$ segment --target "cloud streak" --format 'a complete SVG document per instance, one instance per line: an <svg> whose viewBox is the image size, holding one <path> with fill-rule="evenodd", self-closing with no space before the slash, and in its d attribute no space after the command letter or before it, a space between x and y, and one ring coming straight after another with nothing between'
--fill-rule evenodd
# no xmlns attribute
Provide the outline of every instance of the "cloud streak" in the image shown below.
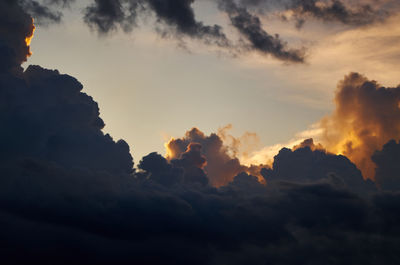
<svg viewBox="0 0 400 265"><path fill-rule="evenodd" d="M398 10L398 5L392 1L387 1L383 4L375 3L362 3L351 5L345 1L336 0L327 2L314 0L289 0L285 1L257 0L236 1L232 0L214 0L221 14L226 14L232 27L235 28L239 37L239 41L235 41L225 33L226 29L221 25L216 24L210 25L197 19L193 5L196 0L169 0L165 1L155 0L92 0L84 11L84 21L93 29L101 34L106 34L121 29L126 32L131 32L134 28L139 26L138 19L152 15L156 18L156 30L164 36L176 38L181 42L186 38L203 42L208 45L214 45L232 54L238 55L244 52L257 52L263 55L271 56L278 60L288 63L305 63L305 49L291 47L277 34L270 34L263 27L262 19L271 13L281 12L281 17L287 20L293 17L299 27L309 20L314 19L330 22L337 22L355 27L368 25L383 21ZM20 0L21 5L41 24L56 23L60 22L62 18L62 8L71 5L73 0L51 1Z"/></svg>

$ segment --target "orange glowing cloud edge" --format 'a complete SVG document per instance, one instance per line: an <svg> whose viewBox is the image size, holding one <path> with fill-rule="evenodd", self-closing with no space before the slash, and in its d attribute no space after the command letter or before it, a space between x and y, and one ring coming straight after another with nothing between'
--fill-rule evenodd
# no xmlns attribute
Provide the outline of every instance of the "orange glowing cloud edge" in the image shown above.
<svg viewBox="0 0 400 265"><path fill-rule="evenodd" d="M35 33L36 28L34 24L34 20L32 17L32 29L30 33L25 39L26 46L27 46L29 50L28 53L28 57L32 55L32 53L30 49L30 45L32 40L34 36L34 31Z"/></svg>
<svg viewBox="0 0 400 265"><path fill-rule="evenodd" d="M302 143L307 143L308 139L312 139L316 140L309 147L313 150L322 150L330 154L343 155L347 157L362 171L364 178L374 180L375 167L371 167L371 163L368 163L368 169L361 163L361 159L355 154L349 153L347 149L350 144L354 148L362 147L362 143L361 140L354 131L347 130L345 134L340 137L334 145L324 138L323 133L326 128L321 124L319 123L314 125L312 130L309 130L299 133L296 138L284 144L279 144L272 146L262 148L264 149L254 151L248 156L244 156L240 153L236 156L231 154L231 158L237 158L241 164L247 167L243 171L249 174L255 175L261 183L265 183L265 181L259 173L255 172L262 167L272 167L274 156L277 155L280 149L285 147L293 150L302 147ZM166 152L164 156L168 160L176 158L178 154L171 148L169 144L177 139L172 137L171 139L164 144ZM225 147L230 148L230 143L225 141L222 136L223 143Z"/></svg>

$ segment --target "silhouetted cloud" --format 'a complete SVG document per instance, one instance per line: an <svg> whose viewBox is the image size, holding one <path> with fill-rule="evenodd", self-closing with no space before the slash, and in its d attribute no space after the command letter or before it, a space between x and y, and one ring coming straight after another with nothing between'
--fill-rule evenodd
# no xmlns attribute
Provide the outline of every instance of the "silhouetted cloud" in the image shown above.
<svg viewBox="0 0 400 265"><path fill-rule="evenodd" d="M232 0L222 0L219 4L220 9L227 13L233 26L248 40L250 44L247 48L258 51L264 54L270 55L283 61L300 63L304 62L304 50L300 49L289 49L286 43L280 39L279 35L269 35L263 28L260 18L251 14L244 6L239 6Z"/></svg>
<svg viewBox="0 0 400 265"><path fill-rule="evenodd" d="M261 172L268 184L272 181L288 181L300 183L315 183L322 180L328 181L332 181L338 185L342 185L355 192L361 193L375 191L375 184L370 180L364 180L362 174L352 162L345 156L330 154L324 150L316 148L312 141L307 140L292 150L286 148L282 149L274 158L272 169L265 169Z"/></svg>
<svg viewBox="0 0 400 265"><path fill-rule="evenodd" d="M263 174L271 184L264 185L250 172L239 172L242 167L237 159L231 158L218 134L206 136L197 129L190 130L184 138L170 141L170 160L154 153L142 158L137 172L132 171L133 162L127 144L121 140L117 142L102 132L103 125L96 102L82 91L82 86L75 78L36 66L30 66L24 71L8 71L26 59L28 47L20 43L31 31L32 21L20 7L10 2L0 2L2 15L13 14L18 16L1 16L0 35L4 47L12 49L12 62L1 59L0 88L0 230L0 264L192 264L197 265L234 264L378 264L393 265L399 262L400 218L400 194L395 185L390 187L391 192L364 193L361 197L358 191L370 184L347 158L326 153L309 140L298 146L296 150L282 149L275 159L274 167ZM390 180L397 168L385 159L397 155L398 143L390 142L372 158L377 163L380 183ZM223 187L216 188L209 185L207 179L226 179L207 175L207 168L213 163L222 169L213 173L236 172ZM373 95L377 89L372 82L365 85ZM379 89L380 93L388 93L392 90ZM28 23L9 23L21 20ZM231 171L230 162L236 166ZM355 77L350 80L363 80Z"/></svg>
<svg viewBox="0 0 400 265"><path fill-rule="evenodd" d="M375 179L377 184L382 190L395 191L400 191L400 144L394 140L391 140L383 146L382 150L379 150L374 153L372 157L372 161L376 164L376 170Z"/></svg>
<svg viewBox="0 0 400 265"><path fill-rule="evenodd" d="M102 33L107 33L120 27L126 31L130 31L136 24L136 20L139 14L149 11L154 13L158 22L167 26L164 30L164 33L168 32L168 27L172 27L174 33L178 36L183 35L224 46L228 46L228 41L220 26L216 25L211 26L205 25L201 22L196 20L193 8L192 9L193 0L138 0L95 0L93 4L86 8L85 15L85 22L97 30Z"/></svg>
<svg viewBox="0 0 400 265"><path fill-rule="evenodd" d="M31 55L30 48L26 40L27 38L32 36L34 29L32 19L22 8L16 1L8 0L0 1L0 73L12 71L17 72L22 71L21 64L26 61L27 57Z"/></svg>

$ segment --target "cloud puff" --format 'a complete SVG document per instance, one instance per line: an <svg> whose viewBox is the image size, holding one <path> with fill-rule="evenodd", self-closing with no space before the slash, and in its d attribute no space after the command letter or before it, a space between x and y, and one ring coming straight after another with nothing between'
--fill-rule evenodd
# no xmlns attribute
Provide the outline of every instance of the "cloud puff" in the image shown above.
<svg viewBox="0 0 400 265"><path fill-rule="evenodd" d="M278 180L271 185L262 185L253 174L240 172L228 178L230 182L218 189L207 184L207 167L214 163L222 168L212 174L228 172L232 174L242 168L237 159L230 157L220 137L215 134L206 136L197 129L190 130L184 138L170 141L170 161L154 153L142 158L137 172L132 171L133 162L127 144L121 140L117 142L102 132L103 124L96 101L82 92L82 86L75 78L36 66L29 66L25 72L5 71L0 74L0 207L0 263L5 264L185 264L203 265L224 264L316 264L326 263L345 264L397 264L399 259L400 221L400 193L393 188L390 193L382 192L360 196L357 191L365 185L360 173L346 157L327 154L308 141L300 145L295 151L283 149L275 159L274 167L267 173L267 181L271 175ZM391 167L382 162L383 158L397 153L398 143L391 142L373 157L382 173L390 177ZM0 33L12 40L17 31L20 24L14 23ZM12 5L2 5L10 12L19 9ZM335 177L326 181L326 172L335 172ZM1 69L8 69L8 61L0 61ZM7 38L3 38L8 46L13 43Z"/></svg>
<svg viewBox="0 0 400 265"><path fill-rule="evenodd" d="M400 190L400 174L399 176L400 168L400 144L394 140L391 140L383 146L382 150L379 150L374 153L372 157L372 161L376 164L376 170L375 179L377 184L381 189L391 191L396 191Z"/></svg>
<svg viewBox="0 0 400 265"><path fill-rule="evenodd" d="M0 73L12 71L14 72L18 72L22 71L20 65L27 60L27 57L31 55L29 44L27 42L27 38L32 37L34 29L32 18L26 13L16 1L8 1L0 1L0 62L1 60L0 69Z"/></svg>
<svg viewBox="0 0 400 265"><path fill-rule="evenodd" d="M89 96L81 92L82 86L76 79L67 75L60 75L57 71L45 70L38 66L30 66L20 78L7 75L3 77L0 83L1 107L2 114L0 120L4 127L0 133L0 144L2 151L0 156L3 161L28 158L43 159L55 162L63 166L86 168L92 170L103 170L113 173L128 173L132 171L133 164L128 145L123 141L114 142L110 135L104 135L101 129L105 126L99 115L99 110L96 102Z"/></svg>
<svg viewBox="0 0 400 265"><path fill-rule="evenodd" d="M395 139L397 140L400 136L400 110L399 106L400 98L400 87L387 88L380 85L375 81L368 80L367 78L357 73L351 73L342 80L338 86L335 98L336 108L333 114L324 118L321 122L321 128L323 128L323 133L321 140L324 146L331 152L343 154L356 164L363 173L364 176L373 180L375 172L375 166L371 159L372 154L390 140Z"/></svg>
<svg viewBox="0 0 400 265"><path fill-rule="evenodd" d="M262 174L268 183L275 181L285 181L301 183L315 183L323 180L328 181L332 181L337 184L345 186L354 192L359 192L359 193L375 191L376 189L374 183L370 180L365 181L361 173L357 168L346 156L330 154L323 150L319 149L313 144L312 140L307 140L292 150L283 148L274 158L272 169L263 169Z"/></svg>
<svg viewBox="0 0 400 265"><path fill-rule="evenodd" d="M238 158L230 154L230 146L223 142L223 139L217 134L213 133L208 136L195 127L186 133L184 137L176 139L172 139L166 144L167 152L167 158L171 160L182 157L191 144L196 143L201 145L201 153L206 159L207 163L204 167L205 172L206 172L211 184L218 187L227 184L233 180L234 176L242 172L246 172L254 174L259 174L259 170L263 167L260 165L246 166L241 164Z"/></svg>

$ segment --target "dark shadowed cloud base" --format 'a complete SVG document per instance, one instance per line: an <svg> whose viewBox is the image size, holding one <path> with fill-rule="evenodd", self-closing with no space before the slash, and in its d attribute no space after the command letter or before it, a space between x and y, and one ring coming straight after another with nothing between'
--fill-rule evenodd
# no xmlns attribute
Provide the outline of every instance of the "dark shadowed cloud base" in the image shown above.
<svg viewBox="0 0 400 265"><path fill-rule="evenodd" d="M206 136L196 129L192 130L183 138L169 142L176 155L167 159L153 152L142 159L135 171L128 146L123 140L115 141L102 131L104 123L99 116L98 106L91 97L82 92L82 86L75 78L36 66L30 66L24 72L20 65L29 55L29 46L24 41L32 32L32 19L16 1L2 1L1 5L0 44L0 125L0 264L197 264L202 265L241 264L400 264L400 238L399 143L391 140L371 157L377 167L377 188L372 181L365 181L360 172L346 157L328 153L309 139L292 150L283 148L275 158L274 165L261 171L268 184L261 184L256 176L234 169L235 176L218 189L209 183L229 169L228 164L237 162L226 153L220 138L216 135ZM206 167L221 165L221 173ZM68 1L53 1L63 5ZM185 7L186 1L178 1Z"/></svg>

